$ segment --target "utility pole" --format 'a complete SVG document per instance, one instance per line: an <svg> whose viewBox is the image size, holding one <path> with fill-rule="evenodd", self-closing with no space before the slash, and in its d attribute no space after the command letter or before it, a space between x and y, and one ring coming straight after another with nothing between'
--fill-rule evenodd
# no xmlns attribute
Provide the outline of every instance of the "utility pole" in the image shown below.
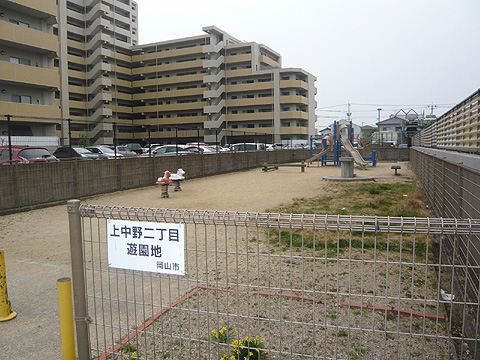
<svg viewBox="0 0 480 360"><path fill-rule="evenodd" d="M384 144L380 144L384 141L380 141L381 135L380 126L381 110L382 110L381 108L377 108L378 114L377 124L378 128L378 132L377 143L382 145Z"/></svg>

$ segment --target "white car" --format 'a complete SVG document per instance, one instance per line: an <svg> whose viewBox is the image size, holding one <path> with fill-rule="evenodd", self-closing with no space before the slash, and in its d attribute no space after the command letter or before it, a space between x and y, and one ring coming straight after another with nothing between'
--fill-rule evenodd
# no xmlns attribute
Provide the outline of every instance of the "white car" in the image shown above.
<svg viewBox="0 0 480 360"><path fill-rule="evenodd" d="M186 146L184 145L177 145L173 144L171 145L167 145L159 146L153 149L152 150L152 155L156 156L169 155L175 155L177 154L182 155L189 154L190 152L186 150Z"/></svg>
<svg viewBox="0 0 480 360"><path fill-rule="evenodd" d="M93 153L97 154L100 159L114 159L115 157L115 153L112 149L105 146L90 146L85 148ZM117 152L116 157L117 158L121 158L125 157L121 154Z"/></svg>
<svg viewBox="0 0 480 360"><path fill-rule="evenodd" d="M187 146L185 149L188 151L196 153L200 153L205 154L214 153L218 152L213 148L209 146L203 145L194 145L192 146Z"/></svg>

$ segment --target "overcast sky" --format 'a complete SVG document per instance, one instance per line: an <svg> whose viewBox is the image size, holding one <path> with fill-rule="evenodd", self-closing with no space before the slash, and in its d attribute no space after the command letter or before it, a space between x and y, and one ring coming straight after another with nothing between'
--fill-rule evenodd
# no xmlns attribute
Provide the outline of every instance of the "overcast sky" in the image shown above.
<svg viewBox="0 0 480 360"><path fill-rule="evenodd" d="M179 1L137 0L139 10L139 30L140 44L162 41L203 34L202 27L213 25L225 31L237 39L264 44L281 54L283 67L300 67L316 76L319 127L329 124L337 118L346 118L347 102L351 104L352 119L355 123L376 124L377 108L382 108L381 115L382 120L401 109L430 113L430 105L435 105L434 113L438 116L480 88L480 0L244 0L240 1L218 0L183 0Z"/></svg>

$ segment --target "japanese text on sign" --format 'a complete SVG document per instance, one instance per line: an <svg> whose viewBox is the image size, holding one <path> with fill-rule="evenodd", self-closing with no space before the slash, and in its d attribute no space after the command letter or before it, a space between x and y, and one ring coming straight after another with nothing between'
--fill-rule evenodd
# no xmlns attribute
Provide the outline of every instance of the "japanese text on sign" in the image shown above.
<svg viewBox="0 0 480 360"><path fill-rule="evenodd" d="M143 271L181 275L185 275L184 246L184 228L183 224L172 224L117 220L107 220L107 230L108 262L110 267Z"/></svg>

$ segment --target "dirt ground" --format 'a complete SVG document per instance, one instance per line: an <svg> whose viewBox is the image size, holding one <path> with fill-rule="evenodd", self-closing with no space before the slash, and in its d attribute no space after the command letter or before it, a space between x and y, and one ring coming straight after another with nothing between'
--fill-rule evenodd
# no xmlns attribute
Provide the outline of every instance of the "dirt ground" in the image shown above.
<svg viewBox="0 0 480 360"><path fill-rule="evenodd" d="M68 220L66 204L8 215L0 216L0 249L5 251L8 288L8 293L13 309L18 314L15 319L7 322L0 322L0 360L7 359L11 360L35 358L36 360L61 358L61 347L56 280L62 277L71 276ZM298 167L280 167L277 171L262 172L260 168L210 177L188 180L188 172L182 185L183 191L175 193L171 190L171 198L161 198L160 187L154 186L103 195L81 200L92 204L158 208L224 210L261 212L290 201L294 198L319 196L326 192L325 188L327 183L322 178L329 175L340 175L340 167L319 167L315 166L308 167L303 174ZM400 180L391 169L392 163L380 163L374 168L370 167L364 170L355 169L356 176L367 176L390 181ZM397 163L401 166L400 176L413 176L407 163Z"/></svg>

